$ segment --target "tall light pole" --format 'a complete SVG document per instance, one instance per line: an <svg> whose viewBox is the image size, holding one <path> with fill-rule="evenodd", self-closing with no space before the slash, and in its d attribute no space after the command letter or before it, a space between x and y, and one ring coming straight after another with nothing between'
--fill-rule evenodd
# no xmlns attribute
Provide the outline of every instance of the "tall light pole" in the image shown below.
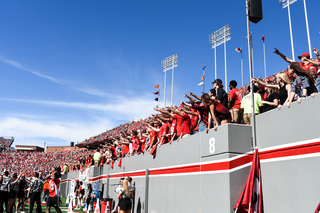
<svg viewBox="0 0 320 213"><path fill-rule="evenodd" d="M173 106L173 99L174 81L174 68L178 66L178 54L175 54L171 56L166 58L161 61L161 66L163 70L165 73L165 77L164 94L164 107L165 105L166 97L165 99L166 93L166 71L172 69L172 83L171 100L171 106Z"/></svg>
<svg viewBox="0 0 320 213"><path fill-rule="evenodd" d="M292 4L298 0L279 0L280 4L281 4L282 8L286 8L287 6L288 10L289 25L290 33L291 42L292 56L292 60L295 60L294 48L293 41L292 31L291 22L290 8L290 4Z"/></svg>
<svg viewBox="0 0 320 213"><path fill-rule="evenodd" d="M306 4L305 0L303 0L304 4L304 8L306 23L307 32L308 42L309 52L310 56L312 56L311 45L309 30L308 20L307 11Z"/></svg>
<svg viewBox="0 0 320 213"><path fill-rule="evenodd" d="M217 44L216 46L217 34L216 36L217 32L217 31L209 35L209 42L214 50L214 54L215 68L215 80L217 77L217 72L216 57L216 50Z"/></svg>
<svg viewBox="0 0 320 213"><path fill-rule="evenodd" d="M224 50L225 68L225 85L227 85L227 70L226 51L226 42L230 40L231 38L230 25L228 24L216 31L210 35L209 36L209 42L211 45L212 50L214 47L215 51L215 78L217 78L216 61L216 47L222 44L223 42L224 46ZM227 88L226 86L226 90L227 92Z"/></svg>

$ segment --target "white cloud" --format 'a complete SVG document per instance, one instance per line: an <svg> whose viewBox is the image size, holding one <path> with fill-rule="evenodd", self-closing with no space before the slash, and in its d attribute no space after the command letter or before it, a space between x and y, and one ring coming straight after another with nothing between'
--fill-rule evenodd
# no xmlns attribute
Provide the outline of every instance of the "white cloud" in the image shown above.
<svg viewBox="0 0 320 213"><path fill-rule="evenodd" d="M115 100L106 104L100 103L95 103L73 102L50 101L40 100L30 100L18 99L0 98L0 99L8 101L14 101L18 102L29 103L39 105L46 105L50 107L75 108L81 110L94 110L99 111L108 112L119 117L130 120L131 118L136 119L144 118L154 112L152 109L157 103L150 97L141 97L137 98L131 97L129 98L119 97Z"/></svg>
<svg viewBox="0 0 320 213"><path fill-rule="evenodd" d="M77 121L62 121L63 117L58 121L52 121L51 118L31 115L15 116L13 115L0 118L0 135L7 136L11 136L15 135L16 139L15 144L36 144L39 146L43 146L44 138L50 138L54 139L55 143L51 144L68 145L67 142L74 141L78 141L80 142L92 136L100 134L109 129L111 129L117 126L119 121L127 121L145 118L154 112L152 108L157 104L150 98L140 96L139 98L130 97L130 99L120 97L111 103L103 104L99 103L99 104L79 102L66 102L52 101L34 100L12 99L6 99L2 98L2 100L28 103L38 105L44 105L45 107L64 108L71 108L79 110L89 110L95 117L91 119L81 120L81 115Z"/></svg>
<svg viewBox="0 0 320 213"><path fill-rule="evenodd" d="M108 129L112 128L113 124L109 120L105 119L98 120L90 122L78 123L80 122L62 122L40 121L31 120L12 117L8 117L0 120L0 135L7 136L16 136L15 144L29 144L27 145L36 144L42 146L44 141L39 138L53 138L55 142L60 140L62 144L57 143L56 145L69 145L64 143L67 141L81 141L92 136L100 134ZM48 145L50 145L50 141L47 141Z"/></svg>
<svg viewBox="0 0 320 213"><path fill-rule="evenodd" d="M104 97L110 96L110 94L108 94L102 91L92 88L87 87L81 88L76 87L72 86L72 82L70 81L58 79L41 73L28 68L27 68L19 63L11 60L9 60L1 56L0 57L0 61L1 61L14 67L31 73L38 76L49 80L55 83L68 86L73 89L84 93L97 96Z"/></svg>
<svg viewBox="0 0 320 213"><path fill-rule="evenodd" d="M1 56L0 55L0 60L3 62L8 64L19 69L29 72L43 78L45 78L53 82L60 84L67 84L67 82L62 80L57 79L43 74L27 68L23 66L19 63L14 61L8 60Z"/></svg>

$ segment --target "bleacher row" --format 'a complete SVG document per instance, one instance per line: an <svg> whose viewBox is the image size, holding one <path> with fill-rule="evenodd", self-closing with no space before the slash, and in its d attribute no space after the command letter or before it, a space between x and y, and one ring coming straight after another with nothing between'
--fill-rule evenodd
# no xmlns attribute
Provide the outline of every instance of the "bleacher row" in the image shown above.
<svg viewBox="0 0 320 213"><path fill-rule="evenodd" d="M7 148L8 150L14 141L14 139L13 138L9 139L3 138L5 137L0 137L0 147Z"/></svg>

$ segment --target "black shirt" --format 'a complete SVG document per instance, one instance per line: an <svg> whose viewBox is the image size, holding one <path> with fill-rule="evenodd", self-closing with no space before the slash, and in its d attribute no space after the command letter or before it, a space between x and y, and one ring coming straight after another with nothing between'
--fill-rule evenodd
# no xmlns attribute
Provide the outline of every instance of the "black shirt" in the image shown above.
<svg viewBox="0 0 320 213"><path fill-rule="evenodd" d="M273 93L266 98L265 101L272 102L274 102L275 99L279 99L279 97L278 93L275 92ZM264 106L264 112L277 108L277 106L272 106L268 104L265 103Z"/></svg>
<svg viewBox="0 0 320 213"><path fill-rule="evenodd" d="M225 106L228 110L228 96L224 89L223 88L220 88L216 89L216 100L219 100L221 104Z"/></svg>

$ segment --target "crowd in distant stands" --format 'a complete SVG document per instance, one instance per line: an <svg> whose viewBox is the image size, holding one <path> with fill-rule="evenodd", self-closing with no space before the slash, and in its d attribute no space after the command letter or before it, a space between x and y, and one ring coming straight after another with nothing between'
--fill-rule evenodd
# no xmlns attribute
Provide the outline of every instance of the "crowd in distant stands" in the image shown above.
<svg viewBox="0 0 320 213"><path fill-rule="evenodd" d="M77 146L88 147L88 151L53 153L31 152L0 152L1 170L18 173L23 170L24 175L29 176L35 171L47 175L52 167L61 167L65 173L77 170L82 170L91 166L101 166L109 163L113 169L114 162L118 160L118 166L121 166L122 158L136 155L147 154L156 155L156 150L161 146L200 132L218 131L219 126L228 123L246 124L250 125L252 114L251 104L253 96L255 113L257 114L290 106L292 102L296 101L300 103L306 97L315 95L320 89L320 56L318 50L314 48L314 52L317 57L313 60L308 53L303 53L299 58L301 62L296 62L283 55L279 50L275 49L275 53L288 62L288 68L278 73L265 78L251 78L253 86L252 90L249 86L244 86L237 89L237 82L233 80L229 82L230 92L226 93L221 79L216 79L212 82L213 88L207 93L197 95L191 92L184 95L187 101L181 101L179 106L167 106L163 108L154 108L155 113L147 118L127 123L85 140Z"/></svg>

